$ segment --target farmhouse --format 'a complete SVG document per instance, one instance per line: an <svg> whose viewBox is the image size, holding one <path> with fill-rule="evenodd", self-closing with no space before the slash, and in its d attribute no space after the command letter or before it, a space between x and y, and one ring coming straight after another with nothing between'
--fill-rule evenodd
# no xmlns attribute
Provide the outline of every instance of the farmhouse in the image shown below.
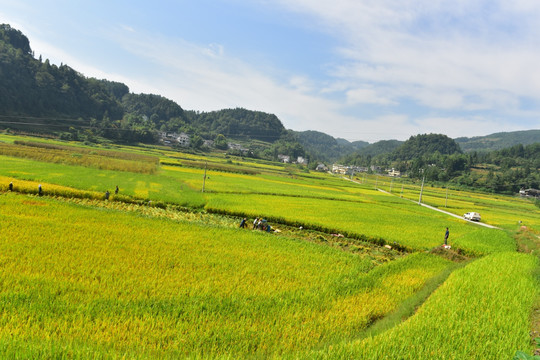
<svg viewBox="0 0 540 360"><path fill-rule="evenodd" d="M302 164L304 165L308 164L307 158L306 160L304 157L300 156L297 157L297 162L298 164Z"/></svg>
<svg viewBox="0 0 540 360"><path fill-rule="evenodd" d="M189 147L190 143L190 137L188 134L184 133L177 134L176 132L168 132L160 131L162 132L158 132L158 134L160 141L166 145L171 145L178 144L181 146L185 147Z"/></svg>
<svg viewBox="0 0 540 360"><path fill-rule="evenodd" d="M317 171L324 172L328 171L329 170L327 166L325 164L319 163L316 168L315 170Z"/></svg>
<svg viewBox="0 0 540 360"><path fill-rule="evenodd" d="M337 164L333 164L332 168L332 172L335 173L339 174L343 174L343 175L347 173L349 167L347 166Z"/></svg>
<svg viewBox="0 0 540 360"><path fill-rule="evenodd" d="M290 156L281 154L279 154L278 157L279 161L285 163L290 163Z"/></svg>
<svg viewBox="0 0 540 360"><path fill-rule="evenodd" d="M182 133L177 136L177 142L180 146L185 147L189 147L190 143L190 137L189 135L185 133Z"/></svg>
<svg viewBox="0 0 540 360"><path fill-rule="evenodd" d="M399 170L395 170L393 167L392 169L388 171L388 175L391 177L400 177L400 172Z"/></svg>

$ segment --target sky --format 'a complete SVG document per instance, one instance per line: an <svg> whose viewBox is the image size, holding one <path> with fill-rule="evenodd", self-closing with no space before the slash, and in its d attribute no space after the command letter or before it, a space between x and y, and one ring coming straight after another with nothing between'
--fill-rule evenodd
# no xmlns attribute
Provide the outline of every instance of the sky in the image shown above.
<svg viewBox="0 0 540 360"><path fill-rule="evenodd" d="M175 101L184 109L204 112L238 107L275 114L287 129L299 131L314 130L351 141L405 140L417 134L442 133L452 138L481 136L499 132L540 129L540 0L247 0L93 0L0 0L0 20L23 32L29 39L36 58L40 56L57 65L66 64L86 76L123 82L135 93L157 94Z"/></svg>

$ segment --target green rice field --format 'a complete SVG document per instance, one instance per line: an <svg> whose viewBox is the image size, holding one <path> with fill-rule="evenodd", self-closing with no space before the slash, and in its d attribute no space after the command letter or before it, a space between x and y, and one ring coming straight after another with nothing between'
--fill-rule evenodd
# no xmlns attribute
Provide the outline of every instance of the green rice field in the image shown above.
<svg viewBox="0 0 540 360"><path fill-rule="evenodd" d="M537 240L540 234L540 211L532 202L515 197L470 192L425 186L421 202L456 215L477 210L489 228L419 205L420 185L367 174L348 180L333 174L309 172L293 166L226 156L222 154L184 154L162 147L112 146L105 148L0 134L0 182L0 358L15 359L175 359L179 358L394 359L510 359L519 350L533 354L531 332L540 331L539 321L533 316L539 308ZM272 227L270 232L251 229L254 217L264 217ZM450 249L441 248L445 227L450 227ZM249 228L239 228L240 220L245 217ZM524 235L530 240L526 247L519 244ZM137 168L132 162L152 164ZM43 196L37 194L37 186L42 184ZM106 190L112 192L108 201L103 197Z"/></svg>

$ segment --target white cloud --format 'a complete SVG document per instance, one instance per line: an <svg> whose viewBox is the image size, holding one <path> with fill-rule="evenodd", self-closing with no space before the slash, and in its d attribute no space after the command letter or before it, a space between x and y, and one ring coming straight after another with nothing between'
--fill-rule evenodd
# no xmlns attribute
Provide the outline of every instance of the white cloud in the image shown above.
<svg viewBox="0 0 540 360"><path fill-rule="evenodd" d="M397 103L387 97L380 94L376 90L372 89L364 88L356 88L358 89L353 89L346 92L347 102L349 105L362 104L392 105L394 105Z"/></svg>
<svg viewBox="0 0 540 360"><path fill-rule="evenodd" d="M414 0L337 0L332 2L305 0L288 0L279 2L287 9L309 14L320 22L313 25L343 39L345 44L339 51L345 62L336 66L334 75L348 80L352 88L358 88L367 83L373 86L373 91L378 93L377 86L394 87L404 97L411 87L420 88L423 93L434 93L442 91L441 101L425 102L420 104L434 107L462 109L466 105L460 100L471 95L482 96L495 92L505 92L518 96L533 96L540 101L540 74L535 70L540 62L540 27L537 20L540 13L540 2L523 0L518 2L473 0L448 1ZM481 102L487 105L489 98ZM414 94L408 94L414 99Z"/></svg>

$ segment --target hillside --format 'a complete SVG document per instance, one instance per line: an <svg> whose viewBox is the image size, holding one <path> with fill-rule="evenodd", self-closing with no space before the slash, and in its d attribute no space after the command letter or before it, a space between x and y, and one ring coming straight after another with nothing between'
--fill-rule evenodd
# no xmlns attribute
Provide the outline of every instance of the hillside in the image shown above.
<svg viewBox="0 0 540 360"><path fill-rule="evenodd" d="M465 137L456 138L455 140L460 146L462 150L466 152L499 150L504 148L508 148L519 144L524 145L528 145L536 143L540 143L540 130L527 130L525 131L505 132L495 133L490 135L473 137L469 138Z"/></svg>
<svg viewBox="0 0 540 360"><path fill-rule="evenodd" d="M4 23L0 28L0 104L2 119L0 127L32 133L52 134L67 140L83 140L96 143L102 138L118 142L134 142L157 143L157 132L187 133L192 137L191 146L199 149L205 140L214 140L219 136L227 149L227 141L243 141L248 148L251 141L265 142L252 148L251 155L277 159L277 153L293 156L304 155L304 151L293 136L285 129L281 121L273 114L239 108L208 112L185 111L178 103L159 95L130 93L128 86L122 83L88 78L66 65L57 66L45 60L35 58L28 39L24 34Z"/></svg>
<svg viewBox="0 0 540 360"><path fill-rule="evenodd" d="M309 131L295 132L299 142L310 155L315 159L322 162L334 162L344 156L352 153L369 145L369 143L360 141L350 142L345 139L337 139L327 134L318 131L308 130Z"/></svg>

